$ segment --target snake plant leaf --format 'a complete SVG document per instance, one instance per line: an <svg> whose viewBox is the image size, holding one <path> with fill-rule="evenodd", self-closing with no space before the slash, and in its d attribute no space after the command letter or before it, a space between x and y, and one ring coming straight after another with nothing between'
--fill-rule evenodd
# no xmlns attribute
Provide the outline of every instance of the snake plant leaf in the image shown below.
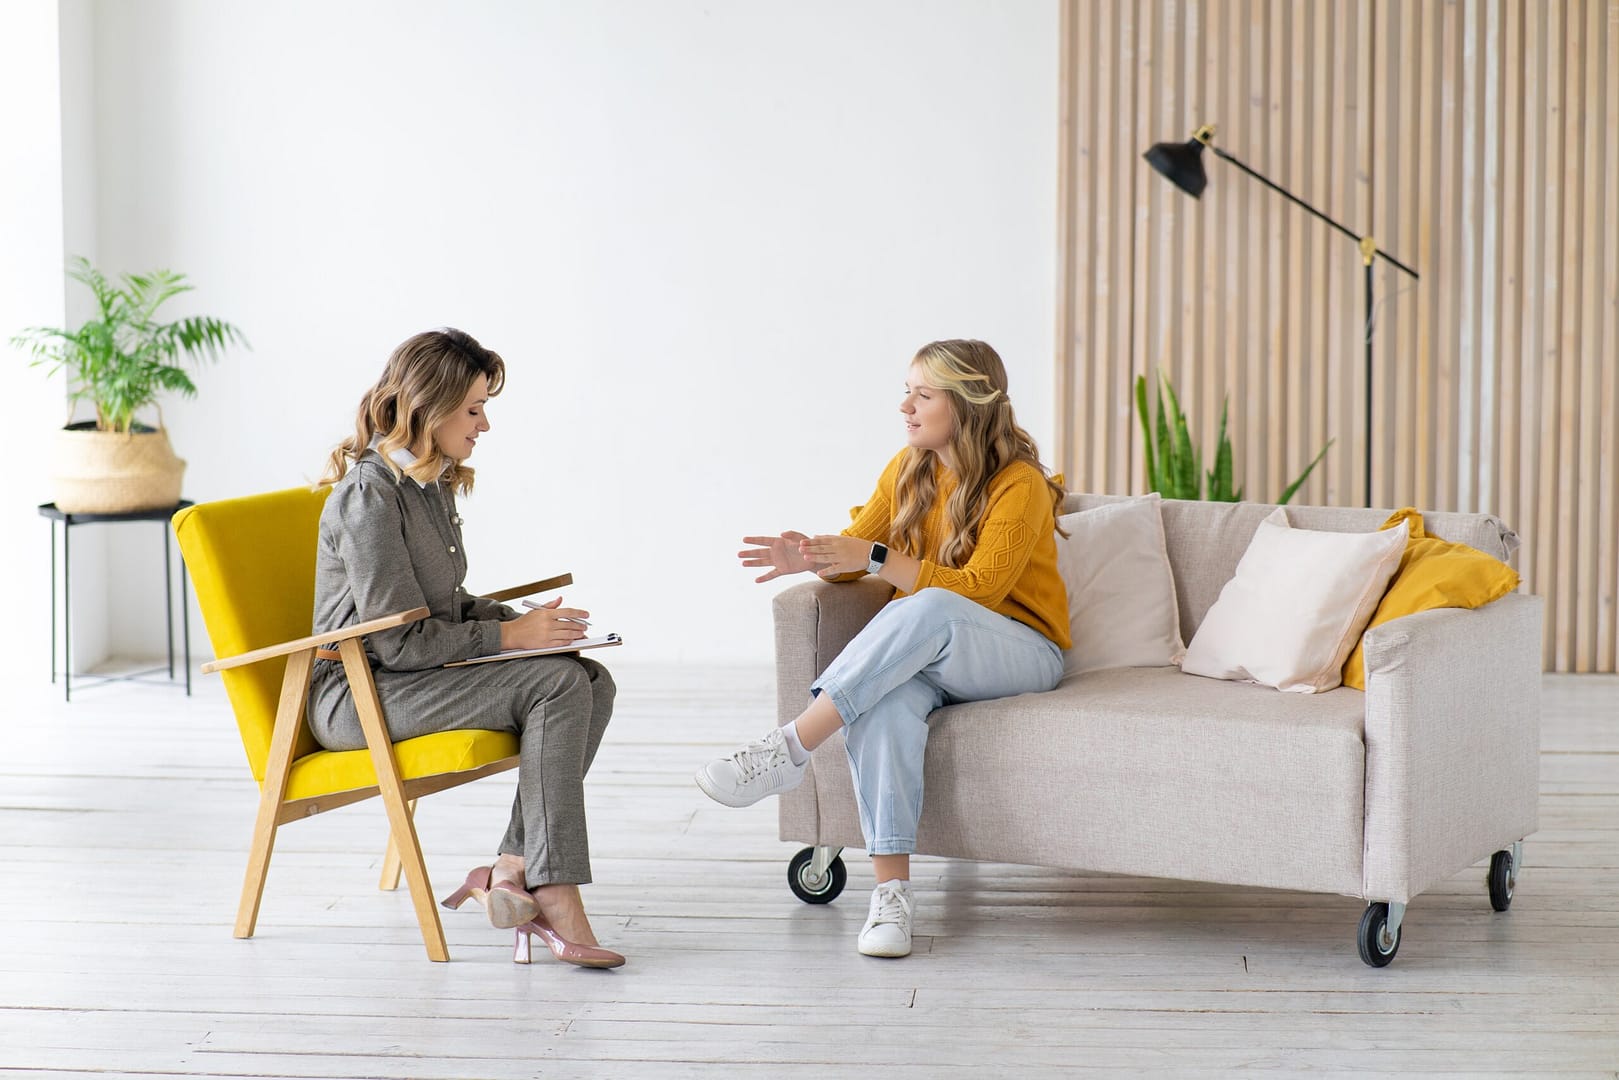
<svg viewBox="0 0 1619 1080"><path fill-rule="evenodd" d="M1161 374L1161 389L1167 395L1173 423L1173 473L1171 483L1176 498L1196 499L1201 497L1202 476L1200 470L1200 452L1194 448L1186 418L1174 390L1167 377Z"/></svg>
<svg viewBox="0 0 1619 1080"><path fill-rule="evenodd" d="M1212 501L1236 502L1240 500L1240 494L1232 490L1233 472L1233 452L1228 430L1229 396L1223 402L1216 442L1215 466L1208 474L1208 498Z"/></svg>
<svg viewBox="0 0 1619 1080"><path fill-rule="evenodd" d="M1167 498L1239 502L1245 499L1245 487L1234 487L1236 472L1229 423L1229 394L1223 401L1211 470L1204 473L1200 447L1190 434L1188 421L1168 376L1159 372L1156 416L1151 415L1145 375L1137 375L1133 387L1137 415L1141 423L1146 479L1149 489ZM1284 490L1279 502L1287 503L1334 444L1330 438L1302 474ZM1209 487L1204 495L1205 478Z"/></svg>
<svg viewBox="0 0 1619 1080"><path fill-rule="evenodd" d="M1145 458L1146 479L1150 491L1160 492L1160 479L1158 473L1157 459L1151 434L1153 427L1150 421L1146 393L1146 381L1144 376L1138 374L1135 380L1134 395L1138 415L1141 425Z"/></svg>
<svg viewBox="0 0 1619 1080"><path fill-rule="evenodd" d="M1158 406L1156 425L1156 431L1159 453L1159 480L1162 492L1167 497L1174 497L1174 446L1169 418L1164 405L1162 390L1159 386L1155 391Z"/></svg>
<svg viewBox="0 0 1619 1080"><path fill-rule="evenodd" d="M1323 458L1335 440L1329 439L1322 449L1297 478L1285 488L1279 500L1279 504L1287 504L1291 498L1307 479L1314 468Z"/></svg>

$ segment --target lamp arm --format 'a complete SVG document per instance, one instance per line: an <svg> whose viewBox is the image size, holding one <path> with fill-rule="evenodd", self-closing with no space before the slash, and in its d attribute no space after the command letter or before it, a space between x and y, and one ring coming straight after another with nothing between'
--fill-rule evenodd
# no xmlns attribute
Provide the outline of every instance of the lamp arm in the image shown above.
<svg viewBox="0 0 1619 1080"><path fill-rule="evenodd" d="M1361 236L1251 168L1230 154L1206 141L1206 146L1217 156L1235 166L1248 175L1328 224L1362 246L1367 239ZM1417 272L1396 258L1374 245L1373 254L1383 258L1416 279L1421 280Z"/></svg>

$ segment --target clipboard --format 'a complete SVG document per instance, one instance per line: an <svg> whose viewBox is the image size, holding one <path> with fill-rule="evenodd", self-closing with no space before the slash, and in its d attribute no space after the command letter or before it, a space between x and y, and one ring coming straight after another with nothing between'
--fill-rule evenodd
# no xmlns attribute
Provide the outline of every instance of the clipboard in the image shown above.
<svg viewBox="0 0 1619 1080"><path fill-rule="evenodd" d="M442 666L449 668L481 664L537 656L571 653L621 645L623 640L616 632L600 636L580 639L566 645L534 649L506 650L491 654L448 663Z"/></svg>

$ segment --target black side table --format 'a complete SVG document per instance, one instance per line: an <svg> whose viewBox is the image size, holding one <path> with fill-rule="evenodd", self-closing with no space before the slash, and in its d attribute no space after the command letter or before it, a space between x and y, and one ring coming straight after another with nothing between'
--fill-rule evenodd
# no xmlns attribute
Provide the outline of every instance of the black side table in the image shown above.
<svg viewBox="0 0 1619 1080"><path fill-rule="evenodd" d="M188 500L181 500L173 507L121 513L65 513L51 503L39 506L39 513L51 520L51 585L52 683L58 674L57 657L56 522L63 523L62 538L62 670L65 700L71 701L72 668L71 653L70 535L72 527L89 524L145 521L158 522L163 532L167 660L167 679L174 682L175 656L173 626L173 596L170 545L170 520L177 511L193 504ZM180 566L180 584L179 601L181 610L184 680L187 697L191 694L189 638L189 613L186 570L182 559ZM95 682L140 681L164 671L159 667L122 675L78 675L81 681L88 679Z"/></svg>

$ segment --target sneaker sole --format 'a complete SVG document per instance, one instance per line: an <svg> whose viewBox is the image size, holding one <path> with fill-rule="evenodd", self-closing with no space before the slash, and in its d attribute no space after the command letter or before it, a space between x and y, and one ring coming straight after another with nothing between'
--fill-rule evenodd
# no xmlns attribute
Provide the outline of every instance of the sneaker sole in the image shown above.
<svg viewBox="0 0 1619 1080"><path fill-rule="evenodd" d="M780 795L796 789L802 783L808 769L801 771L793 782L776 790L760 794L750 798L736 796L715 786L708 776L705 769L699 769L694 775L694 780L703 793L720 804L734 808L742 808L750 806L772 795Z"/></svg>
<svg viewBox="0 0 1619 1080"><path fill-rule="evenodd" d="M694 775L694 780L703 793L716 802L731 808L741 808L752 805L764 796L753 799L739 799L716 787L708 777L705 770L699 769Z"/></svg>
<svg viewBox="0 0 1619 1080"><path fill-rule="evenodd" d="M889 946L869 946L863 943L857 943L858 950L862 955L881 958L900 958L910 955L912 950L909 942L904 946L902 951L897 951L895 947Z"/></svg>

